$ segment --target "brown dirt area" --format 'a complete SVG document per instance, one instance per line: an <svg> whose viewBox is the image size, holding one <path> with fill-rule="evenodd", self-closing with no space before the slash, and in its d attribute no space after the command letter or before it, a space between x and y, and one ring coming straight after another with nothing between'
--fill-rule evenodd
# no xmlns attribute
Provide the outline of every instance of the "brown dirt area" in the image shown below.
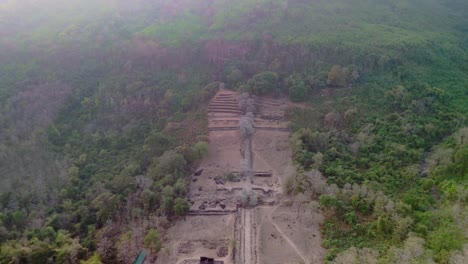
<svg viewBox="0 0 468 264"><path fill-rule="evenodd" d="M229 259L229 253L219 254L217 253L223 253L224 249L229 249L229 240L233 237L234 215L223 215L221 216L187 216L185 220L180 220L167 231L167 235L164 247L159 254L157 262L163 264L172 263L177 264L182 263L186 259L199 259L200 256L208 256L217 257L218 260ZM218 257L218 255L226 255L223 257ZM229 264L228 260L224 262Z"/></svg>
<svg viewBox="0 0 468 264"><path fill-rule="evenodd" d="M241 157L240 150L240 136L238 126L241 115L235 111L238 93L221 89L213 99L208 111L209 147L208 154L200 163L197 175L191 175L188 198L191 204L189 215L169 229L157 263L193 263L202 256L213 257L227 264L255 264L266 263L270 264L301 263L311 264L320 263L325 250L320 246L321 240L319 225L323 220L321 214L313 212L307 202L297 201L283 194L283 184L289 176L296 172L292 163L288 127L284 114L290 103L285 99L257 98L258 103L255 125L264 128L256 130L253 141L254 172L271 173L271 177L254 177L253 184L246 180L228 181L224 176L232 172L238 172ZM252 209L238 209L238 203L241 188L252 188L259 197L260 205Z"/></svg>

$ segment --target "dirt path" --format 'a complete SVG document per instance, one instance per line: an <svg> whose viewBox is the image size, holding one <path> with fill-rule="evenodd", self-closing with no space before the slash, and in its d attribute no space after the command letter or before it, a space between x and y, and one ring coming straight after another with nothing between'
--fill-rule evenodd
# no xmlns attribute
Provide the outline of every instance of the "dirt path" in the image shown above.
<svg viewBox="0 0 468 264"><path fill-rule="evenodd" d="M269 216L269 219L273 225L276 229L287 242L302 259L303 260L305 264L310 264L310 263L304 255L296 245L285 233L274 221L272 218L273 213L274 213L279 206L276 206L271 212Z"/></svg>
<svg viewBox="0 0 468 264"><path fill-rule="evenodd" d="M305 264L310 264L306 257L304 255L296 245L284 232L273 220L272 217L273 214L279 206L275 206L274 208L269 215L269 220L281 235L288 243L300 257L301 257ZM255 157L262 160L271 170L274 174L274 175L278 176L278 172L260 155L254 150ZM282 186L280 177L277 178L280 182L280 186ZM280 192L282 188L279 188L278 192Z"/></svg>
<svg viewBox="0 0 468 264"><path fill-rule="evenodd" d="M255 232L252 227L252 209L243 209L241 213L242 217L243 231L242 247L243 257L244 264L253 264L257 263L255 255L255 248L256 250L255 243L256 239L254 239L255 237Z"/></svg>
<svg viewBox="0 0 468 264"><path fill-rule="evenodd" d="M254 136L254 143L251 150L253 157L253 171L271 173L265 177L255 177L253 182L245 180L231 182L223 180L223 175L239 172L242 155L239 148L241 144L239 126L239 121L242 115L238 108L238 92L221 89L211 101L207 114L209 135L208 155L201 161L196 173L190 177L190 190L187 198L190 203L190 212L194 214L185 221L181 221L169 231L170 250L163 250L156 264L177 263L198 263L201 256L212 257L227 264L255 264L266 263L281 264L293 261L309 264L321 263L314 260L320 261L319 243L309 247L309 238L317 232L309 234L305 222L299 220L299 215L295 217L284 217L282 210L289 214L293 208L284 206L283 200L288 198L283 193L283 184L288 176L294 173L288 139L289 132L284 114L287 107L287 100L258 98L258 111L255 118L257 132ZM262 203L258 208L238 208L243 188L254 190ZM308 215L301 215L302 219L306 219Z"/></svg>
<svg viewBox="0 0 468 264"><path fill-rule="evenodd" d="M273 220L273 215L276 210L279 206L275 206L273 210L270 212L269 216L269 220L281 235L294 250L297 254L301 257L305 264L310 264L310 263L301 251L297 246L285 233ZM253 150L255 157L263 161L269 168L273 173L276 176L278 176L278 172L260 155L254 150ZM282 186L282 183L280 177L278 177L279 182L280 180L280 185L278 186ZM276 191L281 192L281 188L277 188L280 189Z"/></svg>

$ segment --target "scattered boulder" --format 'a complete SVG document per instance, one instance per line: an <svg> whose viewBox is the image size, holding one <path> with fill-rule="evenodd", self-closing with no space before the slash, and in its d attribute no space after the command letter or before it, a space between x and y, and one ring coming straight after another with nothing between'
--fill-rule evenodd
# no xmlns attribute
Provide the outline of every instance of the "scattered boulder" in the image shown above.
<svg viewBox="0 0 468 264"><path fill-rule="evenodd" d="M237 177L234 178L230 181L235 182L241 182L241 179Z"/></svg>
<svg viewBox="0 0 468 264"><path fill-rule="evenodd" d="M218 248L217 255L219 257L226 257L228 254L228 248L226 246L222 246Z"/></svg>
<svg viewBox="0 0 468 264"><path fill-rule="evenodd" d="M189 241L185 243L181 243L178 248L178 253L181 254L192 254L194 251L194 244Z"/></svg>
<svg viewBox="0 0 468 264"><path fill-rule="evenodd" d="M220 176L216 176L215 178L214 176L214 182L215 180L216 184L220 185L224 185L226 181L221 177Z"/></svg>
<svg viewBox="0 0 468 264"><path fill-rule="evenodd" d="M212 250L217 248L217 242L212 241L208 241L204 240L202 242L203 246L207 247L207 248Z"/></svg>
<svg viewBox="0 0 468 264"><path fill-rule="evenodd" d="M208 249L212 249L212 250L217 248L218 244L216 241L214 241L209 243L208 242L207 247Z"/></svg>

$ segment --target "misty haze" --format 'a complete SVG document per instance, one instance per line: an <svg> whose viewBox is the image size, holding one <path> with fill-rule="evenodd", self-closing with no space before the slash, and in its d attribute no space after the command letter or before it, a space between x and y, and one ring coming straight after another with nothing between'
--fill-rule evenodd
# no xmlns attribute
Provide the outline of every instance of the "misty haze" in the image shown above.
<svg viewBox="0 0 468 264"><path fill-rule="evenodd" d="M419 263L468 264L468 0L0 0L0 264L97 264L101 263L166 264L403 264Z"/></svg>

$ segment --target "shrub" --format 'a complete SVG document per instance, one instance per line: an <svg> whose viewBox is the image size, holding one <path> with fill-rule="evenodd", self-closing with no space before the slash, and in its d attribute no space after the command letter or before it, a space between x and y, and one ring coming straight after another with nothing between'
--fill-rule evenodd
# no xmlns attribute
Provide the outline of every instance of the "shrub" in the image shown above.
<svg viewBox="0 0 468 264"><path fill-rule="evenodd" d="M308 99L308 88L304 81L299 77L290 76L287 81L288 83L289 89L289 97L291 101L295 102L299 102L304 101Z"/></svg>
<svg viewBox="0 0 468 264"><path fill-rule="evenodd" d="M264 95L275 90L277 86L278 79L278 75L276 73L268 71L267 71L254 75L247 83L247 90L252 93L258 95Z"/></svg>
<svg viewBox="0 0 468 264"><path fill-rule="evenodd" d="M156 230L154 229L150 229L144 238L144 244L152 253L154 252L155 253L159 252L162 246L161 237L160 233Z"/></svg>

